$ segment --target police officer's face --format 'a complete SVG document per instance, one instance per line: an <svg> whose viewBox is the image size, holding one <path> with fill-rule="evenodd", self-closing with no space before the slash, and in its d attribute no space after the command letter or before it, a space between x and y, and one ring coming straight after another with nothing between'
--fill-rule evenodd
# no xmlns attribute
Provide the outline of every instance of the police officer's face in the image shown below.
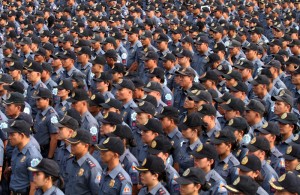
<svg viewBox="0 0 300 195"><path fill-rule="evenodd" d="M101 92L108 87L108 83L106 83L103 81L99 82L96 82L97 90Z"/></svg>
<svg viewBox="0 0 300 195"><path fill-rule="evenodd" d="M145 113L137 113L136 120L137 123L140 124L145 124L149 119L149 114Z"/></svg>
<svg viewBox="0 0 300 195"><path fill-rule="evenodd" d="M287 160L286 158L285 163L286 172L287 171L291 171L295 170L297 166L299 163L298 159L291 160Z"/></svg>
<svg viewBox="0 0 300 195"><path fill-rule="evenodd" d="M279 115L280 115L284 113L289 112L290 107L287 103L280 101L276 100L278 101L275 101L274 114Z"/></svg>
<svg viewBox="0 0 300 195"><path fill-rule="evenodd" d="M195 130L190 129L192 128L186 128L188 129L182 130L182 134L184 138L188 139L195 138L193 137L197 136L197 131Z"/></svg>
<svg viewBox="0 0 300 195"><path fill-rule="evenodd" d="M9 74L14 78L16 78L19 74L20 76L21 71L20 73L20 70L12 70L14 71L9 71Z"/></svg>
<svg viewBox="0 0 300 195"><path fill-rule="evenodd" d="M42 172L34 172L33 175L33 181L35 185L39 188L41 188L45 186L49 182L50 178L51 177L45 178L45 174Z"/></svg>
<svg viewBox="0 0 300 195"><path fill-rule="evenodd" d="M116 154L110 151L100 151L100 156L103 163L108 163L114 158Z"/></svg>
<svg viewBox="0 0 300 195"><path fill-rule="evenodd" d="M257 43L259 41L260 37L259 35L255 33L251 33L251 36L250 37L252 42Z"/></svg>
<svg viewBox="0 0 300 195"><path fill-rule="evenodd" d="M284 124L279 122L278 125L279 123L280 133L282 135L286 135L286 134L288 135L292 133L294 128L294 125L288 124Z"/></svg>
<svg viewBox="0 0 300 195"><path fill-rule="evenodd" d="M64 97L68 95L69 94L69 90L63 89L58 89L58 91L57 96L60 97Z"/></svg>
<svg viewBox="0 0 300 195"><path fill-rule="evenodd" d="M168 59L167 61L163 61L163 66L166 70L170 70L174 65L175 64L170 61Z"/></svg>
<svg viewBox="0 0 300 195"><path fill-rule="evenodd" d="M195 104L194 100L189 97L185 98L185 99L183 107L187 109L191 109L195 108Z"/></svg>
<svg viewBox="0 0 300 195"><path fill-rule="evenodd" d="M40 73L32 71L28 71L27 76L28 81L31 82L36 82L40 75Z"/></svg>
<svg viewBox="0 0 300 195"><path fill-rule="evenodd" d="M158 180L158 176L157 174L153 174L149 171L144 171L146 172L140 172L140 175L141 183L147 186L148 185L150 186L151 185Z"/></svg>
<svg viewBox="0 0 300 195"><path fill-rule="evenodd" d="M228 120L232 119L237 116L236 111L232 110L225 110L224 116L227 121L230 121Z"/></svg>
<svg viewBox="0 0 300 195"><path fill-rule="evenodd" d="M70 138L73 132L73 131L65 127L62 127L58 128L58 140L64 140Z"/></svg>
<svg viewBox="0 0 300 195"><path fill-rule="evenodd" d="M292 74L292 84L296 85L300 85L300 74Z"/></svg>
<svg viewBox="0 0 300 195"><path fill-rule="evenodd" d="M132 94L131 90L130 90L126 88L122 88L122 89L117 90L116 94L116 98L120 101L122 101L128 98L129 95Z"/></svg>
<svg viewBox="0 0 300 195"><path fill-rule="evenodd" d="M217 150L218 155L222 155L229 151L230 151L230 149L229 145L225 144L226 143L223 143L219 144L215 144L216 152Z"/></svg>
<svg viewBox="0 0 300 195"><path fill-rule="evenodd" d="M256 51L250 50L246 50L246 53L245 54L247 59L249 60L253 60L256 56Z"/></svg>
<svg viewBox="0 0 300 195"><path fill-rule="evenodd" d="M15 104L6 104L5 107L5 112L7 116L11 116L15 115L20 112L21 108L20 106L16 106Z"/></svg>
<svg viewBox="0 0 300 195"><path fill-rule="evenodd" d="M200 184L196 185L192 183L193 184L181 185L180 186L180 194L183 195L189 195L198 194L198 192L201 186Z"/></svg>
<svg viewBox="0 0 300 195"><path fill-rule="evenodd" d="M206 158L194 158L194 167L196 167L204 170L208 169L206 168L211 166L211 161Z"/></svg>
<svg viewBox="0 0 300 195"><path fill-rule="evenodd" d="M170 119L167 117L162 118L160 119L163 129L166 129L167 128L172 124Z"/></svg>
<svg viewBox="0 0 300 195"><path fill-rule="evenodd" d="M246 110L245 113L245 118L249 124L253 124L254 123L256 118L258 114L258 113L255 112L251 110Z"/></svg>
<svg viewBox="0 0 300 195"><path fill-rule="evenodd" d="M115 127L114 125L109 124L105 124L103 123L101 127L100 132L101 135L105 135L110 133L114 131Z"/></svg>
<svg viewBox="0 0 300 195"><path fill-rule="evenodd" d="M83 101L75 101L77 102L72 102L72 109L73 107L76 111L81 112L81 111L83 107Z"/></svg>
<svg viewBox="0 0 300 195"><path fill-rule="evenodd" d="M21 143L22 139L25 135L24 134L16 133L9 133L9 139L11 146L16 146Z"/></svg>
<svg viewBox="0 0 300 195"><path fill-rule="evenodd" d="M82 143L80 142L76 144L71 144L71 153L76 156L80 155L85 151L88 149L88 144Z"/></svg>
<svg viewBox="0 0 300 195"><path fill-rule="evenodd" d="M49 105L49 99L45 98L46 99L42 98L38 98L37 100L36 98L36 105L38 109L43 109Z"/></svg>
<svg viewBox="0 0 300 195"><path fill-rule="evenodd" d="M152 139L153 141L154 139L157 135L157 133L152 132L154 131L148 130L150 131L144 131L143 129L142 134L142 141L147 144L150 143L151 143Z"/></svg>

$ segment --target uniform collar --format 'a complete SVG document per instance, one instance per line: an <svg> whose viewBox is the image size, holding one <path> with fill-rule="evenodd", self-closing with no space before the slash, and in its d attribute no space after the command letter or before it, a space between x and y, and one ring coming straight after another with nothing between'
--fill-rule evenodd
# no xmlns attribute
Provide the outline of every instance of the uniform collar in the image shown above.
<svg viewBox="0 0 300 195"><path fill-rule="evenodd" d="M129 149L125 149L124 153L120 156L120 162L124 162L123 161L128 153L129 153Z"/></svg>
<svg viewBox="0 0 300 195"><path fill-rule="evenodd" d="M192 151L193 150L200 144L201 144L201 142L199 138L193 143L194 144L189 145L189 147Z"/></svg>
<svg viewBox="0 0 300 195"><path fill-rule="evenodd" d="M263 125L263 120L261 120L261 121L257 123L250 127L253 129L253 130L258 128L259 127Z"/></svg>
<svg viewBox="0 0 300 195"><path fill-rule="evenodd" d="M33 87L35 89L39 88L38 87L42 82L40 79Z"/></svg>
<svg viewBox="0 0 300 195"><path fill-rule="evenodd" d="M44 116L45 116L50 108L52 107L48 106L48 107L40 113Z"/></svg>
<svg viewBox="0 0 300 195"><path fill-rule="evenodd" d="M72 74L76 69L74 65L67 73L67 75L71 77Z"/></svg>
<svg viewBox="0 0 300 195"><path fill-rule="evenodd" d="M231 153L222 161L227 164L228 164L229 161L232 156L232 153Z"/></svg>
<svg viewBox="0 0 300 195"><path fill-rule="evenodd" d="M113 179L119 174L121 169L122 169L120 162L108 175Z"/></svg>
<svg viewBox="0 0 300 195"><path fill-rule="evenodd" d="M152 190L147 193L149 193L153 195L155 195L162 186L163 185L159 182ZM148 191L148 190L147 189L147 191Z"/></svg>
<svg viewBox="0 0 300 195"><path fill-rule="evenodd" d="M133 102L134 104L133 99L131 99L131 100L127 102L127 103L122 106L126 109L127 109Z"/></svg>
<svg viewBox="0 0 300 195"><path fill-rule="evenodd" d="M78 165L81 167L86 160L89 156L89 152L86 153L86 154L79 159L77 161Z"/></svg>
<svg viewBox="0 0 300 195"><path fill-rule="evenodd" d="M57 187L53 186L44 193L42 194L45 195L50 195L57 189L55 188Z"/></svg>
<svg viewBox="0 0 300 195"><path fill-rule="evenodd" d="M86 111L81 117L81 121L83 122L87 115L88 115L89 111Z"/></svg>
<svg viewBox="0 0 300 195"><path fill-rule="evenodd" d="M27 151L31 145L31 144L29 141L22 150L21 152L20 150L21 153L25 155Z"/></svg>
<svg viewBox="0 0 300 195"><path fill-rule="evenodd" d="M178 127L175 127L172 132L171 131L168 135L169 138L172 138L179 132Z"/></svg>

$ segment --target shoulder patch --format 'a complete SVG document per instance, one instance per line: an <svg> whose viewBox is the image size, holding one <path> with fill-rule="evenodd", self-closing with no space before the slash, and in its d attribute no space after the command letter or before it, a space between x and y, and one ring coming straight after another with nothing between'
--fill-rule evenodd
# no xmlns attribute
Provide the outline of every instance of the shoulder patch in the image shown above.
<svg viewBox="0 0 300 195"><path fill-rule="evenodd" d="M172 100L172 98L171 94L166 94L165 97L165 99L169 101L170 100Z"/></svg>
<svg viewBox="0 0 300 195"><path fill-rule="evenodd" d="M52 116L51 118L51 122L52 124L57 123L58 123L58 121L57 116Z"/></svg>
<svg viewBox="0 0 300 195"><path fill-rule="evenodd" d="M125 180L125 178L123 174L121 173L119 173L118 176L119 180L121 181Z"/></svg>
<svg viewBox="0 0 300 195"><path fill-rule="evenodd" d="M87 160L86 160L90 167L91 168L96 167L96 166L88 157Z"/></svg>
<svg viewBox="0 0 300 195"><path fill-rule="evenodd" d="M163 195L167 193L166 192L163 188L161 188L158 190L159 194L159 195Z"/></svg>
<svg viewBox="0 0 300 195"><path fill-rule="evenodd" d="M96 135L97 133L97 128L94 126L90 128L90 132L92 135Z"/></svg>
<svg viewBox="0 0 300 195"><path fill-rule="evenodd" d="M31 160L31 167L35 167L39 164L40 160L36 158L35 158Z"/></svg>
<svg viewBox="0 0 300 195"><path fill-rule="evenodd" d="M128 194L132 194L132 187L128 184L126 184L124 188L123 187L123 192L121 193L125 195Z"/></svg>

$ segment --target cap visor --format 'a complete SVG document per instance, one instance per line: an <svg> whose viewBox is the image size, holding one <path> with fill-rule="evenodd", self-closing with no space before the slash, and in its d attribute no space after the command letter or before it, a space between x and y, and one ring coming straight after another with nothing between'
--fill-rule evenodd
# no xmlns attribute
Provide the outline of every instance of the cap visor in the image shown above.
<svg viewBox="0 0 300 195"><path fill-rule="evenodd" d="M65 140L71 144L76 144L80 142L81 141L73 138L68 138L70 139Z"/></svg>
<svg viewBox="0 0 300 195"><path fill-rule="evenodd" d="M251 169L245 166L240 164L240 165L237 166L238 168L244 172L248 172L253 171Z"/></svg>
<svg viewBox="0 0 300 195"><path fill-rule="evenodd" d="M214 138L216 139L212 139L211 142L213 144L217 145L225 142L225 141L218 139Z"/></svg>
<svg viewBox="0 0 300 195"><path fill-rule="evenodd" d="M224 77L226 79L231 79L232 77L227 74L223 74L222 77Z"/></svg>
<svg viewBox="0 0 300 195"><path fill-rule="evenodd" d="M132 109L137 113L144 113L144 111L143 111L138 107L133 107Z"/></svg>
<svg viewBox="0 0 300 195"><path fill-rule="evenodd" d="M148 130L150 129L148 129L143 125L137 125L137 127L141 130L149 131Z"/></svg>
<svg viewBox="0 0 300 195"><path fill-rule="evenodd" d="M254 152L260 149L258 149L258 148L254 146L249 144L248 146L247 144L247 148L248 148L250 152Z"/></svg>
<svg viewBox="0 0 300 195"><path fill-rule="evenodd" d="M40 170L32 167L28 167L28 170L32 172L36 172L40 171Z"/></svg>
<svg viewBox="0 0 300 195"><path fill-rule="evenodd" d="M222 98L218 97L219 98L214 98L213 100L218 103L222 103L225 102Z"/></svg>
<svg viewBox="0 0 300 195"><path fill-rule="evenodd" d="M72 98L70 98L66 100L68 101L66 102L72 102L70 103L76 102L78 101Z"/></svg>
<svg viewBox="0 0 300 195"><path fill-rule="evenodd" d="M155 149L149 147L148 150L149 154L156 155L160 153L160 152L164 152L163 151Z"/></svg>
<svg viewBox="0 0 300 195"><path fill-rule="evenodd" d="M220 105L223 109L228 111L229 110L233 110L231 107L226 104L221 104L223 105Z"/></svg>
<svg viewBox="0 0 300 195"><path fill-rule="evenodd" d="M195 151L193 151L192 154L193 157L194 155L194 158L201 159L208 157L206 156L201 154Z"/></svg>
<svg viewBox="0 0 300 195"><path fill-rule="evenodd" d="M53 125L59 128L66 127L60 123L54 123Z"/></svg>
<svg viewBox="0 0 300 195"><path fill-rule="evenodd" d="M281 191L285 189L280 185L278 181L274 181L274 183L271 179L269 182L270 186L276 190Z"/></svg>
<svg viewBox="0 0 300 195"><path fill-rule="evenodd" d="M107 151L109 150L102 145L103 144L96 144L94 145L97 150L103 151Z"/></svg>
<svg viewBox="0 0 300 195"><path fill-rule="evenodd" d="M3 85L3 88L6 90L11 91L11 89L10 85Z"/></svg>
<svg viewBox="0 0 300 195"><path fill-rule="evenodd" d="M274 119L280 123L285 124L290 124L290 122L280 118L276 118L278 119Z"/></svg>
<svg viewBox="0 0 300 195"><path fill-rule="evenodd" d="M295 157L287 154L284 154L283 157L285 160L292 161L298 158Z"/></svg>
<svg viewBox="0 0 300 195"><path fill-rule="evenodd" d="M238 190L234 188L230 185L231 186L228 185L223 186L229 191L231 192L238 193L239 193L239 190Z"/></svg>
<svg viewBox="0 0 300 195"><path fill-rule="evenodd" d="M11 128L4 128L3 131L9 133L10 133L19 132Z"/></svg>
<svg viewBox="0 0 300 195"><path fill-rule="evenodd" d="M273 101L278 101L276 100L280 101L284 101L282 97L280 96L272 96L271 99Z"/></svg>
<svg viewBox="0 0 300 195"><path fill-rule="evenodd" d="M178 125L178 128L181 130L185 130L189 128L186 124L183 123L183 124Z"/></svg>
<svg viewBox="0 0 300 195"><path fill-rule="evenodd" d="M141 166L136 166L135 169L142 172L144 171L148 171L149 169L146 168Z"/></svg>
<svg viewBox="0 0 300 195"><path fill-rule="evenodd" d="M117 89L122 89L123 87L121 85L117 84L113 84L113 86Z"/></svg>
<svg viewBox="0 0 300 195"><path fill-rule="evenodd" d="M265 135L270 134L271 134L271 133L262 128L258 128L260 129L254 129Z"/></svg>
<svg viewBox="0 0 300 195"><path fill-rule="evenodd" d="M185 185L193 183L193 182L185 178L181 177L177 178L175 178L175 181L180 185Z"/></svg>
<svg viewBox="0 0 300 195"><path fill-rule="evenodd" d="M111 108L111 106L106 103L103 103L99 105L101 106L101 107L105 109Z"/></svg>

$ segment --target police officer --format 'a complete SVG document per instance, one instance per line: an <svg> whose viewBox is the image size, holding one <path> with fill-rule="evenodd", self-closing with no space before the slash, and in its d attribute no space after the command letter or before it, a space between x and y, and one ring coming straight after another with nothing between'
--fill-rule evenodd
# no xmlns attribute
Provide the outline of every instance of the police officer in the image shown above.
<svg viewBox="0 0 300 195"><path fill-rule="evenodd" d="M154 96L156 98L157 102L156 112L160 114L163 108L164 107L168 105L166 103L162 101L163 93L163 89L160 83L151 81L152 82L147 83L147 84L143 89L146 93L147 94ZM170 95L169 93L168 95Z"/></svg>
<svg viewBox="0 0 300 195"><path fill-rule="evenodd" d="M198 168L202 169L205 174L205 180L211 184L211 186L209 190L205 192L201 192L201 194L205 195L206 194L213 194L211 195L220 194L227 194L227 190L222 186L226 185L226 182L213 168L215 161L218 157L216 150L213 145L209 144L202 144L204 145L199 145L193 152L192 154L194 158L194 166Z"/></svg>
<svg viewBox="0 0 300 195"><path fill-rule="evenodd" d="M26 169L31 166L35 166L41 161L42 157L39 151L33 145L30 141L30 125L23 120L15 120L10 124L8 128L4 129L9 135L10 144L14 147L11 160L11 167L6 167L7 171L11 171L11 180L9 186L12 194L33 194L35 190L35 187L32 182L33 182L32 173Z"/></svg>
<svg viewBox="0 0 300 195"><path fill-rule="evenodd" d="M193 149L194 150L200 145L202 144L199 138L201 131L200 127L202 123L201 122L201 118L199 114L197 113L193 113L189 115L183 120L183 123L178 126L181 131L183 136L185 139L181 146L181 150L179 156L179 164L180 170L179 168L179 173L183 173L184 170L194 165L192 153Z"/></svg>
<svg viewBox="0 0 300 195"><path fill-rule="evenodd" d="M287 147L292 141L294 137L294 130L296 127L298 120L298 119L295 114L291 113L283 113L283 114L275 120L278 121L278 122L280 130L281 140L277 145L278 150L283 154L284 154L287 148Z"/></svg>
<svg viewBox="0 0 300 195"><path fill-rule="evenodd" d="M69 142L71 145L71 152L74 156L67 161L65 183L66 181L65 190L65 195L78 194L88 194L97 195L99 190L99 186L102 172L102 169L96 160L92 157L88 151L91 143L92 142L91 135L88 131L84 130L78 130L73 132L72 136L65 141Z"/></svg>
<svg viewBox="0 0 300 195"><path fill-rule="evenodd" d="M49 90L52 91L55 86L57 86L57 83L56 82L52 80L51 76L52 68L50 64L45 62L41 64L43 69L43 71L41 77L42 82L46 85ZM55 92L54 95L56 95Z"/></svg>
<svg viewBox="0 0 300 195"><path fill-rule="evenodd" d="M300 188L299 183L300 185L300 180L295 173L289 171L283 175L275 181L271 181L270 184L276 191L276 194L295 194L300 193Z"/></svg>
<svg viewBox="0 0 300 195"><path fill-rule="evenodd" d="M225 185L224 187L231 193L248 194L253 194L266 195L268 194L263 191L261 191L259 184L252 179L251 177L243 175L241 175L235 179L232 185Z"/></svg>
<svg viewBox="0 0 300 195"><path fill-rule="evenodd" d="M115 98L113 94L111 93L112 85L112 74L109 72L104 72L100 74L100 77L92 79L95 81L96 85L96 90L99 92L104 96L105 100L109 98Z"/></svg>
<svg viewBox="0 0 300 195"><path fill-rule="evenodd" d="M139 176L138 172L134 167L139 165L138 161L134 155L130 152L128 148L131 147L137 147L136 144L132 131L127 125L117 125L116 129L111 134L111 136L116 136L120 138L124 143L125 150L123 154L120 157L120 162L125 171L128 173L131 179L132 183L132 190L133 194L137 193L137 185L139 181Z"/></svg>
<svg viewBox="0 0 300 195"><path fill-rule="evenodd" d="M124 153L124 147L123 143L121 139L116 137L109 137L100 145L96 145L96 149L100 150L101 159L107 166L100 177L101 177L100 185L99 189L98 194L116 194L125 195L127 194L132 195L132 183L130 177L127 172L123 169L121 164L119 160L120 160L120 156Z"/></svg>
<svg viewBox="0 0 300 195"><path fill-rule="evenodd" d="M78 111L81 116L81 126L80 128L87 131L91 133L92 137L92 140L93 144L98 143L98 131L99 133L98 126L99 128L98 123L96 120L88 110L88 100L89 98L86 90L82 89L77 89L72 92L71 98L67 99L67 101L72 103L72 107L77 111Z"/></svg>
<svg viewBox="0 0 300 195"><path fill-rule="evenodd" d="M216 161L215 165L214 170L218 172L223 179L225 179L227 183L232 183L236 177L237 173L237 169L236 166L240 164L238 160L233 156L232 151L233 150L234 150L236 139L232 131L228 130L225 131L223 130L215 134L215 138L211 141L215 146L218 154L218 158Z"/></svg>
<svg viewBox="0 0 300 195"><path fill-rule="evenodd" d="M298 144L292 144L287 148L286 152L283 156L285 160L286 164L286 171L292 171L296 170L296 169L299 164L300 150L300 145Z"/></svg>
<svg viewBox="0 0 300 195"><path fill-rule="evenodd" d="M69 139L73 135L74 131L78 129L79 125L77 121L73 118L71 116L65 115L56 123L53 124L57 127L58 127L58 131L57 138L61 142L55 150L54 159L58 164L60 169L60 173L63 178L66 179L66 170L67 160L73 156L71 152L71 147L70 143L65 140Z"/></svg>
<svg viewBox="0 0 300 195"><path fill-rule="evenodd" d="M280 135L280 131L278 123L274 122L266 122L262 127L255 130L259 132L259 135L264 137L269 141L270 145L271 152L270 157L270 165L272 166L279 176L285 173L285 159L283 158L283 154L280 152L279 151L275 145Z"/></svg>
<svg viewBox="0 0 300 195"><path fill-rule="evenodd" d="M73 88L72 82L68 79L64 79L62 80L61 80L56 88L57 88L57 94L56 94L59 99L59 101L55 102L55 104L54 108L57 112L60 116L61 115L67 110L71 108L71 103L66 100L70 98L69 97Z"/></svg>
<svg viewBox="0 0 300 195"><path fill-rule="evenodd" d="M181 177L175 179L180 186L182 194L184 193L193 195L202 194L206 194L210 187L210 183L208 182L207 181L205 177L205 172L201 169L197 167L192 167L185 170Z"/></svg>
<svg viewBox="0 0 300 195"><path fill-rule="evenodd" d="M251 141L251 137L248 133L248 132L250 128L247 122L244 118L240 117L235 117L237 118L230 119L224 129L232 130L230 131L234 132L234 134L236 138L237 142L237 146L233 152L232 152L235 157L240 161L246 155L248 151L246 147L245 146Z"/></svg>
<svg viewBox="0 0 300 195"><path fill-rule="evenodd" d="M163 135L160 135L157 137L152 141L150 146L148 150L149 154L158 156L159 157L164 161L166 174L166 184L164 184L164 185L169 192L170 193L175 195L176 194L180 194L180 189L178 184L174 179L178 178L179 176L178 172L176 171L170 163L168 163L168 159L172 153L172 145L169 139Z"/></svg>
<svg viewBox="0 0 300 195"><path fill-rule="evenodd" d="M179 123L178 118L179 112L178 114L178 109L175 108L171 106L167 106L165 107L164 107L162 112L161 114L156 116L161 122L163 127L163 130L168 139L170 140L173 147L173 151L172 155L173 161L173 165L176 170L179 170L179 164L178 166L180 152L182 143L183 143L184 139L181 132L179 130L177 124Z"/></svg>
<svg viewBox="0 0 300 195"><path fill-rule="evenodd" d="M60 170L58 165L54 160L43 158L36 166L32 166L28 167L28 170L35 173L33 177L34 179L34 183L38 189L35 193L35 195L49 194L54 195L64 195L64 194L60 189L59 187L55 186L55 183L58 179L60 183L60 188L63 184L63 181L60 175Z"/></svg>
<svg viewBox="0 0 300 195"><path fill-rule="evenodd" d="M118 83L113 86L118 90L116 94L116 99L117 99L122 102L122 105L121 114L125 123L128 124L131 128L135 126L136 114L132 108L135 107L137 107L136 103L133 100L133 92L135 89L135 87L131 80L127 79L123 79Z"/></svg>
<svg viewBox="0 0 300 195"><path fill-rule="evenodd" d="M144 195L148 194L159 195L168 195L170 194L165 188L160 181L162 180L162 175L165 171L165 167L164 163L162 159L156 156L148 156L143 162L141 166L136 167L136 168L140 173L141 182L145 185L144 186L139 192L138 195Z"/></svg>
<svg viewBox="0 0 300 195"><path fill-rule="evenodd" d="M32 109L32 114L33 118L35 117L38 111L35 99L32 98L32 96L37 94L39 89L42 88L47 88L47 87L41 80L41 75L43 70L41 65L40 64L36 62L31 62L27 68L26 66L27 72L28 70L27 77L28 81L30 84L28 87L26 97L26 102L28 102Z"/></svg>
<svg viewBox="0 0 300 195"><path fill-rule="evenodd" d="M89 105L89 111L97 121L99 125L99 128L101 125L100 119L102 119L103 118L101 105L103 103L105 103L105 99L103 95L101 93L97 93L92 95L91 96L88 103Z"/></svg>
<svg viewBox="0 0 300 195"><path fill-rule="evenodd" d="M267 139L263 137L254 137L251 141L248 146L247 146L249 150L249 154L252 154L256 156L260 159L262 166L261 170L261 174L263 179L262 186L265 191L270 194L272 194L275 192L274 191L270 185L270 181L278 178L278 176L274 169L266 162L266 160L268 157L270 150L270 145Z"/></svg>
<svg viewBox="0 0 300 195"><path fill-rule="evenodd" d="M34 129L35 133L34 137L36 138L40 145L41 149L41 153L43 157L53 158L54 153L57 145L57 128L53 126L53 124L58 122L57 114L53 107L51 106L50 105L52 100L52 96L51 91L45 88L40 88L37 94L32 96L36 101L36 104L39 111L38 112L35 118Z"/></svg>

